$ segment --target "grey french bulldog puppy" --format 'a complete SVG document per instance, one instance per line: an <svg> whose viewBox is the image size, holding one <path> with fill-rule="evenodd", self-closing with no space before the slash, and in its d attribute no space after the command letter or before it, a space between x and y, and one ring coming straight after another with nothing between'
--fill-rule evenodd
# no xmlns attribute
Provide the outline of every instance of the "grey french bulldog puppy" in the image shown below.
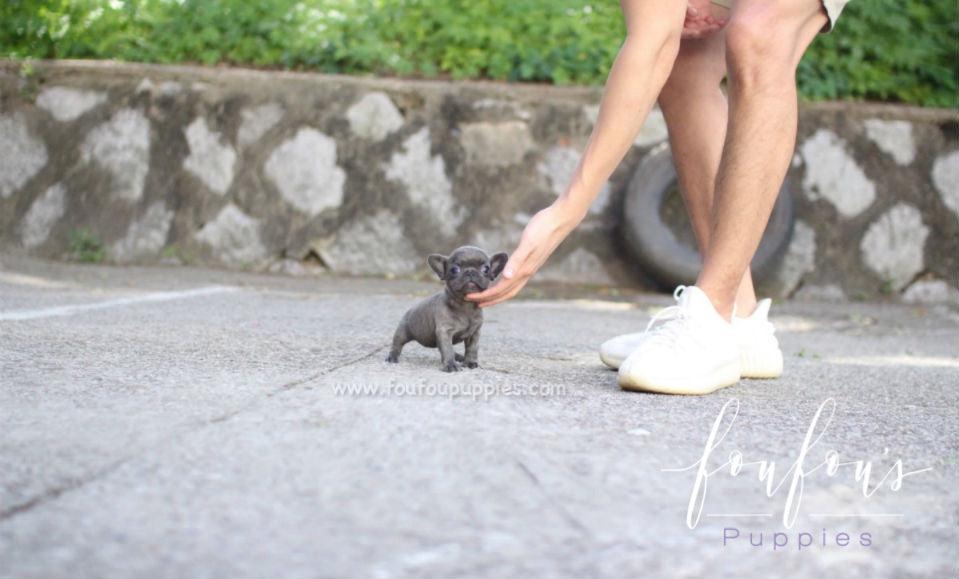
<svg viewBox="0 0 959 579"><path fill-rule="evenodd" d="M398 325L387 361L397 363L404 344L414 340L426 347L438 348L441 355L441 369L446 372L454 372L462 369L457 362L464 362L467 368L478 368L478 343L484 314L476 303L466 300L465 295L487 289L502 271L508 260L507 253L497 253L490 257L481 249L469 245L455 249L449 257L437 254L430 255L427 260L430 266L446 284L445 290L423 300L408 310ZM465 341L465 355L454 353L453 345Z"/></svg>

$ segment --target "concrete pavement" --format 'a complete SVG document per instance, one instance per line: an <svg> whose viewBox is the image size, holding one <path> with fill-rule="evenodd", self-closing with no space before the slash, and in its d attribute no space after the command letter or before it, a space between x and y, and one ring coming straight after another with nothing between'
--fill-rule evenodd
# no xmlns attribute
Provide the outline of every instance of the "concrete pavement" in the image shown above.
<svg viewBox="0 0 959 579"><path fill-rule="evenodd" d="M951 307L790 302L774 306L773 318L786 356L786 374L777 381L746 381L708 397L674 397L621 392L596 355L597 345L612 335L642 329L655 311L671 302L670 296L541 286L487 313L478 369L449 375L438 371L439 353L409 344L397 366L384 362L392 330L409 304L439 288L439 283L368 279L274 277L182 268L124 268L55 264L3 255L0 270L0 578L115 577L374 577L959 577L959 312Z"/></svg>

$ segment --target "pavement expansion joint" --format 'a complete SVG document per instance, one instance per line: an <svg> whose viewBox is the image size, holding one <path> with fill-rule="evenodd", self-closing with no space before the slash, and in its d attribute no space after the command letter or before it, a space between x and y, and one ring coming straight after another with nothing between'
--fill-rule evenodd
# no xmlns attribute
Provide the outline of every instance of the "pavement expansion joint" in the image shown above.
<svg viewBox="0 0 959 579"><path fill-rule="evenodd" d="M113 462L86 477L71 479L60 485L50 488L28 500L0 511L0 521L5 521L57 499L64 494L81 489L91 483L110 475L130 460L133 456L127 456Z"/></svg>

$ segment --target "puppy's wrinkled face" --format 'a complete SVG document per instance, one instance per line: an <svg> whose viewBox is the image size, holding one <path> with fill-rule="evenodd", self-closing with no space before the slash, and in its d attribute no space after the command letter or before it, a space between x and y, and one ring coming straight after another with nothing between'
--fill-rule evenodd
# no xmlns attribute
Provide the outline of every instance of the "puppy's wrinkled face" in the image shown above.
<svg viewBox="0 0 959 579"><path fill-rule="evenodd" d="M430 255L428 261L431 267L446 284L450 291L457 297L461 299L467 294L482 291L488 288L505 267L508 257L506 253L497 253L491 259L482 249L466 246L457 249L448 257L437 254Z"/></svg>

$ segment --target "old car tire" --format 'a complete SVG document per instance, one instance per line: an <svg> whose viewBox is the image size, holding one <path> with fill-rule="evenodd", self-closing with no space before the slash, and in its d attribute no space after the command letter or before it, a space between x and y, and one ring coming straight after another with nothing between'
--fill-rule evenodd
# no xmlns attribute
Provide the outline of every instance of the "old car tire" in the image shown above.
<svg viewBox="0 0 959 579"><path fill-rule="evenodd" d="M696 246L681 242L670 225L663 221L661 209L669 193L677 188L677 175L669 146L665 143L647 153L633 175L625 195L624 208L623 236L628 251L635 257L644 273L667 288L694 283L701 268L701 258ZM770 274L775 264L787 248L793 232L795 217L792 197L788 185L784 182L759 247L751 265L754 277L760 281Z"/></svg>

